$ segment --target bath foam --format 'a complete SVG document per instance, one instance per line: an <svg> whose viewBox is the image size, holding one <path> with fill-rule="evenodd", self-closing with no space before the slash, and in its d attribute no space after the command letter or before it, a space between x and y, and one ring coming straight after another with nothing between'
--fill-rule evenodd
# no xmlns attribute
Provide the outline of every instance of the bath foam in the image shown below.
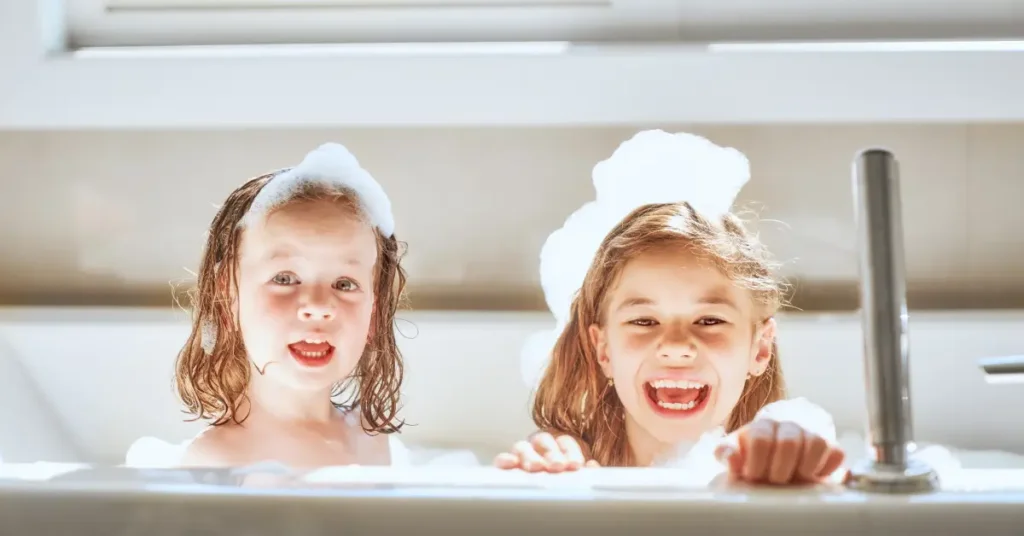
<svg viewBox="0 0 1024 536"><path fill-rule="evenodd" d="M750 178L749 161L739 150L719 146L702 137L686 133L671 134L660 130L641 131L619 146L610 157L594 166L592 177L596 196L569 216L562 227L556 230L546 239L540 254L540 278L547 305L555 319L554 328L531 334L521 351L521 373L526 386L535 388L550 359L550 353L559 334L567 322L571 304L605 235L630 212L644 204L687 201L701 214L713 219L719 218L730 210L739 192Z"/></svg>
<svg viewBox="0 0 1024 536"><path fill-rule="evenodd" d="M435 449L416 446L408 446L393 434L387 437L391 456L391 467L431 466L454 467L477 467L482 465L477 457L470 450L454 449ZM172 443L155 437L145 436L132 443L125 456L125 467L150 469L163 468L173 468L178 466L188 447L195 438L191 438L179 443Z"/></svg>
<svg viewBox="0 0 1024 536"><path fill-rule="evenodd" d="M357 197L361 207L371 222L387 238L393 237L395 225L391 202L381 185L360 164L354 155L345 147L336 143L327 143L308 153L301 163L292 168L280 171L260 190L247 213L240 223L244 228L264 217L270 211L291 199L303 186L312 183L336 187L352 191Z"/></svg>

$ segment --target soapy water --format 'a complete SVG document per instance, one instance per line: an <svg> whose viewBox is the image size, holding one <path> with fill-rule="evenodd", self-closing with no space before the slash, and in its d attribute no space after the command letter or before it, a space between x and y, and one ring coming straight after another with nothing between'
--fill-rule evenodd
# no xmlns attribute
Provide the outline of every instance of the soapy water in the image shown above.
<svg viewBox="0 0 1024 536"><path fill-rule="evenodd" d="M912 456L934 468L942 481L953 481L967 470L1024 470L1024 455L995 451L961 450L934 444L920 444ZM715 459L714 451L724 438L720 430L713 430L694 443L680 445L675 454L655 463L652 467L678 469L685 472L687 482L694 485L709 484L725 472L726 467ZM392 447L393 467L420 467L479 468L488 466L473 451L466 449L430 449L414 446L410 448L403 445L404 453ZM129 468L146 469L167 469L176 467L190 440L176 444L145 436L135 442L128 451L124 465ZM84 467L79 464L0 464L0 478L5 476L25 479L28 472L50 474L46 470L48 466L55 466L59 472ZM867 445L862 433L846 432L839 437L838 442L847 454L846 467L863 459L868 455ZM20 469L9 475L3 467L18 465ZM253 467L262 467L267 464L258 464Z"/></svg>
<svg viewBox="0 0 1024 536"><path fill-rule="evenodd" d="M837 436L831 416L820 407L802 398L796 398L771 404L759 412L759 417L781 420L798 420L813 432L839 444L847 454L847 466L866 457L869 451L863 434L849 431ZM389 445L394 467L419 467L478 468L488 466L495 447L475 444L468 438L464 449L428 448L422 445L404 443L395 435L389 435ZM961 450L934 444L919 444L913 455L936 469L940 478L955 477L965 469L1024 469L1024 455L995 451ZM674 452L655 463L654 467L681 469L687 474L687 481L696 484L711 482L725 471L725 466L716 460L713 452L724 441L729 440L720 428L708 432L695 442L679 445ZM154 437L142 437L134 442L126 452L123 466L136 469L176 469L192 439L179 442L170 442ZM0 478L31 479L46 479L55 474L81 469L89 465L45 462L32 464L0 463Z"/></svg>
<svg viewBox="0 0 1024 536"><path fill-rule="evenodd" d="M686 468L694 473L712 478L725 469L714 457L714 449L728 438L721 427L705 433L696 443L679 444L675 451L653 465L660 467ZM778 421L800 422L804 428L832 442L836 441L836 430L831 416L820 407L803 398L794 398L768 404L757 414L757 418L768 418ZM388 436L393 467L425 466L481 466L480 459L467 449L428 449L408 447L395 433ZM134 442L126 452L125 466L140 468L170 468L178 466L193 438L177 443L172 443L153 437L142 437Z"/></svg>
<svg viewBox="0 0 1024 536"><path fill-rule="evenodd" d="M479 459L472 451L464 449L446 449L410 448L393 433L388 437L392 467L429 466L478 467L482 465ZM183 456L194 438L177 443L173 443L149 436L136 440L129 448L125 457L125 466L136 468L173 468L178 467Z"/></svg>
<svg viewBox="0 0 1024 536"><path fill-rule="evenodd" d="M535 388L550 359L550 353L561 330L567 322L571 304L602 241L609 231L633 210L645 204L686 201L706 217L719 218L730 210L739 192L751 177L748 159L736 149L721 147L702 137L686 133L671 134L660 130L642 131L620 145L608 159L596 164L591 177L595 188L595 200L586 203L567 218L564 224L547 238L540 252L540 278L547 305L555 320L553 328L532 334L521 349L521 373L526 386Z"/></svg>

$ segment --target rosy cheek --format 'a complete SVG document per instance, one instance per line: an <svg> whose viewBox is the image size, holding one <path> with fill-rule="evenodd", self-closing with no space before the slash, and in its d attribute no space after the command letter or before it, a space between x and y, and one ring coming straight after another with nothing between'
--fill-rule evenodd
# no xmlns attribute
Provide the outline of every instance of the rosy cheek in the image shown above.
<svg viewBox="0 0 1024 536"><path fill-rule="evenodd" d="M627 333L621 340L621 348L627 352L635 354L645 352L657 346L657 333L652 330L651 331L635 333Z"/></svg>
<svg viewBox="0 0 1024 536"><path fill-rule="evenodd" d="M635 354L643 352L646 348L650 346L648 342L637 338L626 338L622 346L622 350L626 353L631 354Z"/></svg>
<svg viewBox="0 0 1024 536"><path fill-rule="evenodd" d="M700 338L702 343L705 347L721 351L725 351L733 349L738 349L743 346L742 341L722 328L721 330L709 330L703 333Z"/></svg>
<svg viewBox="0 0 1024 536"><path fill-rule="evenodd" d="M256 303L258 310L264 314L273 317L280 317L286 314L294 314L295 309L294 300L290 293L261 292L257 294Z"/></svg>

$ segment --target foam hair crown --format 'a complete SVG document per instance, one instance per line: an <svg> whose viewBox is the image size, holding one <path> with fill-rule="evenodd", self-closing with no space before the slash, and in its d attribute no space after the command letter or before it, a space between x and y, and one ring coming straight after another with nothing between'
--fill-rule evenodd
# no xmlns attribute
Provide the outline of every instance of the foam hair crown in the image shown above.
<svg viewBox="0 0 1024 536"><path fill-rule="evenodd" d="M555 329L532 334L523 347L523 378L529 387L536 386L549 360L555 341L568 320L572 300L581 287L587 271L605 236L630 212L643 205L653 203L688 202L700 213L712 219L719 218L729 212L739 192L750 178L749 161L739 150L719 146L702 137L686 133L671 134L660 130L641 131L620 145L609 158L597 164L592 175L597 199L586 203L567 218L563 226L549 235L540 252L540 277L547 304L556 321Z"/></svg>
<svg viewBox="0 0 1024 536"><path fill-rule="evenodd" d="M381 186L359 163L355 156L345 147L336 143L326 143L307 154L300 164L280 172L263 187L240 224L247 227L293 197L304 184L315 183L344 188L353 192L370 221L387 238L393 237L395 224L390 200Z"/></svg>

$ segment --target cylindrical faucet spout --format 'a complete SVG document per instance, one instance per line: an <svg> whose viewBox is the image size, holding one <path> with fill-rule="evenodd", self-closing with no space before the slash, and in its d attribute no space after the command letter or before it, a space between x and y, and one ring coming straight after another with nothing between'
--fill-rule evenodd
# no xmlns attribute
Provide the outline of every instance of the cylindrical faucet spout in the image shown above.
<svg viewBox="0 0 1024 536"><path fill-rule="evenodd" d="M869 428L877 462L888 465L905 466L907 449L912 440L911 410L909 392L909 371L904 253L900 190L897 163L891 153L883 150L868 150L861 153L857 160L854 191L860 251L861 303Z"/></svg>
<svg viewBox="0 0 1024 536"><path fill-rule="evenodd" d="M890 152L882 150L868 150L859 154L854 165L854 196L860 252L861 304L869 433L874 452L871 460L851 471L848 484L855 488L873 492L910 493L935 489L938 484L935 472L919 460L909 458L909 449L913 440L909 388L909 351L901 202L897 162Z"/></svg>

